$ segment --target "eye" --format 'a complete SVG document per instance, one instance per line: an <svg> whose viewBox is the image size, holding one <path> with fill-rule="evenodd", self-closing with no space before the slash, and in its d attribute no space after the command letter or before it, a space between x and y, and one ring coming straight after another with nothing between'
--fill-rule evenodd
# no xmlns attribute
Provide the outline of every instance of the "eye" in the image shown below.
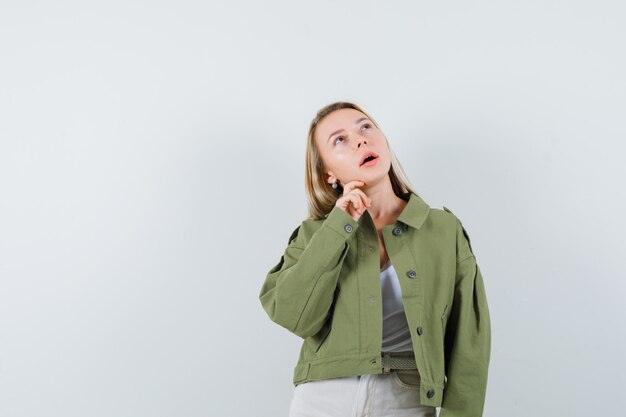
<svg viewBox="0 0 626 417"><path fill-rule="evenodd" d="M370 129L371 127L372 126L368 123L366 123L361 127L365 128L367 125Z"/></svg>
<svg viewBox="0 0 626 417"><path fill-rule="evenodd" d="M337 143L337 141L340 139L344 139L342 138L344 137L340 136L336 138L334 142L335 146Z"/></svg>

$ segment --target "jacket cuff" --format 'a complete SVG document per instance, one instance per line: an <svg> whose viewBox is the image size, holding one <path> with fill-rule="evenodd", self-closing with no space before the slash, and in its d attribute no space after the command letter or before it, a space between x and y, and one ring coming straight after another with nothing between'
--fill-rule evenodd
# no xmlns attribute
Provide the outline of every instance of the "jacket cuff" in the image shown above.
<svg viewBox="0 0 626 417"><path fill-rule="evenodd" d="M358 222L353 219L350 215L340 208L335 205L332 210L327 214L325 219L324 224L325 225L338 233L347 239L351 236L354 235L359 226Z"/></svg>

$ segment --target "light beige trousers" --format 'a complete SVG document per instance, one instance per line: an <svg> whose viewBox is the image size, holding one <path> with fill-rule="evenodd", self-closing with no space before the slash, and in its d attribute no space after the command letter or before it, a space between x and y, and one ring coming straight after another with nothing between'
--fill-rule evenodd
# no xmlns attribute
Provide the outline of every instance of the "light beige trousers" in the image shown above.
<svg viewBox="0 0 626 417"><path fill-rule="evenodd" d="M405 416L418 417L436 417L436 407L421 405L419 398L419 390L420 378L417 370L402 370L392 369L390 374L370 374L311 381L300 384L295 387L289 410L289 417L401 417Z"/></svg>

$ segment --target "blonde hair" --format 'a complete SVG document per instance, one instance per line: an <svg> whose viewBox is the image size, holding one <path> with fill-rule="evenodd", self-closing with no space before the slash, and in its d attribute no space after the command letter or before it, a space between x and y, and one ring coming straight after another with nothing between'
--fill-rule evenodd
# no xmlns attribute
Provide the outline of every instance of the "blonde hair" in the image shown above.
<svg viewBox="0 0 626 417"><path fill-rule="evenodd" d="M338 186L335 190L326 182L323 173L323 162L314 139L317 126L324 117L334 111L345 108L355 109L367 116L382 134L382 129L370 115L356 103L340 101L326 105L319 110L310 125L308 134L306 150L305 183L309 206L309 218L317 220L323 219L325 215L329 213L335 205L338 198L343 195L343 188L338 182ZM399 197L408 201L408 194L413 193L418 195L411 184L399 161L395 155L386 137L383 133L389 149L391 158L391 164L389 172L390 179L394 193Z"/></svg>

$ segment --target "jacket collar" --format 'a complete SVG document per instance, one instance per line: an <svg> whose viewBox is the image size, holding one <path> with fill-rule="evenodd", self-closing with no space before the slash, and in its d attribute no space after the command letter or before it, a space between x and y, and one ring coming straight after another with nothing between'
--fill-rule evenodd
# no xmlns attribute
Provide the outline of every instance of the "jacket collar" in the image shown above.
<svg viewBox="0 0 626 417"><path fill-rule="evenodd" d="M407 203L398 217L397 221L413 227L419 229L427 217L430 209L429 205L420 197L418 195L411 192L407 192L402 195L402 198L406 201L408 197ZM360 221L366 215L371 219L368 211L365 211L364 215L358 220Z"/></svg>
<svg viewBox="0 0 626 417"><path fill-rule="evenodd" d="M426 219L429 213L430 207L421 197L414 193L409 192L404 195L405 197L409 193L409 198L408 202L396 220L418 229L419 229Z"/></svg>

